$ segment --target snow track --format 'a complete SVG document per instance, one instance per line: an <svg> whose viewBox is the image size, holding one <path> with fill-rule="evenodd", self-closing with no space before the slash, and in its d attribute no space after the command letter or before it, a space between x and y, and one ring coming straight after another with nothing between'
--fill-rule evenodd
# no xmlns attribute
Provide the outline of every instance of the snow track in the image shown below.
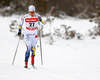
<svg viewBox="0 0 100 80"><path fill-rule="evenodd" d="M92 39L76 40L77 39L69 40L64 40L60 39L56 40L55 41L53 45L49 45L47 41L47 40L42 38L43 59L43 66L41 66L40 52L40 48L38 47L37 47L35 59L35 65L37 69L33 69L31 65L30 64L30 58L29 61L29 69L25 69L24 66L24 60L26 48L23 40L21 40L18 49L17 54L15 60L14 65L12 65L12 62L17 45L18 39L18 37L13 37L15 36L14 34L10 32L9 25L11 21L11 20L15 19L19 20L19 16L14 16L10 17L0 17L1 21L0 22L1 27L0 32L0 80L100 80L100 39L98 36L97 39L91 40ZM89 21L87 20L75 20L75 23L74 20L70 20L65 19L64 22L68 21L68 24L73 25L72 23L77 24L80 22L81 26L83 23L87 23L87 27L85 29L88 28L90 28L91 24L93 27L95 24L87 22ZM59 23L59 19L58 19L53 22L56 22L51 25L55 26L56 23ZM82 34L83 32L85 35L86 30L84 31L84 27L82 30ZM76 31L77 29L81 32L81 28L80 28L76 27ZM39 40L38 43L39 45ZM62 22L61 20L60 22ZM81 22L82 21L82 24Z"/></svg>

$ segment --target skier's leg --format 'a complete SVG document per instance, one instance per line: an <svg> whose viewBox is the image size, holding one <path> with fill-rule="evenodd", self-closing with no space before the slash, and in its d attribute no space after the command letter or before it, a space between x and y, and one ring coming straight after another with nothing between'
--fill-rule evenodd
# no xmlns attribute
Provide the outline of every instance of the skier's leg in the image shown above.
<svg viewBox="0 0 100 80"><path fill-rule="evenodd" d="M25 66L27 69L28 64L28 60L30 55L31 47L31 40L28 34L23 35L25 36L24 39L27 49L25 55Z"/></svg>
<svg viewBox="0 0 100 80"><path fill-rule="evenodd" d="M31 49L30 46L32 45L29 44L25 46L27 46L27 49L25 55L25 62L29 62L28 61L30 55L30 51Z"/></svg>
<svg viewBox="0 0 100 80"><path fill-rule="evenodd" d="M28 61L30 54L30 45L27 46L26 44L27 48L27 50L25 54L25 68L29 67L28 66Z"/></svg>
<svg viewBox="0 0 100 80"><path fill-rule="evenodd" d="M34 60L35 54L36 49L32 47L32 50L31 61L32 66L34 64Z"/></svg>
<svg viewBox="0 0 100 80"><path fill-rule="evenodd" d="M32 40L33 41L32 44L32 48L31 52L32 50L31 60L31 64L34 65L34 59L36 50L37 38L36 36L38 35L35 36L33 37Z"/></svg>

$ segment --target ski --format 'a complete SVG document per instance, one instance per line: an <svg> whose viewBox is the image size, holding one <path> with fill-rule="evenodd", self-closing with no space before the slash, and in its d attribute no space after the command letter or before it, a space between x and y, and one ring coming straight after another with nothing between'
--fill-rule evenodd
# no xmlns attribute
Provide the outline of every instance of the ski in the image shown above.
<svg viewBox="0 0 100 80"><path fill-rule="evenodd" d="M38 70L37 69L34 65L31 64L32 67L23 67L26 69L31 70L31 68Z"/></svg>
<svg viewBox="0 0 100 80"><path fill-rule="evenodd" d="M28 66L27 68L23 67L26 69L30 70L30 68Z"/></svg>
<svg viewBox="0 0 100 80"><path fill-rule="evenodd" d="M33 65L32 64L33 69L37 69L36 70L38 69Z"/></svg>

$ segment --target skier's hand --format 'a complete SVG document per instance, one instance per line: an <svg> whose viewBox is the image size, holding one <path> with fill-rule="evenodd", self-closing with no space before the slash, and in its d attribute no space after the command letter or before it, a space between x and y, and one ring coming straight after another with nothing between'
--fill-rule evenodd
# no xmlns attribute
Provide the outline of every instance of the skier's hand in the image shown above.
<svg viewBox="0 0 100 80"><path fill-rule="evenodd" d="M21 32L18 32L18 36L21 36Z"/></svg>
<svg viewBox="0 0 100 80"><path fill-rule="evenodd" d="M42 19L39 15L38 17L38 20L41 21L42 21Z"/></svg>

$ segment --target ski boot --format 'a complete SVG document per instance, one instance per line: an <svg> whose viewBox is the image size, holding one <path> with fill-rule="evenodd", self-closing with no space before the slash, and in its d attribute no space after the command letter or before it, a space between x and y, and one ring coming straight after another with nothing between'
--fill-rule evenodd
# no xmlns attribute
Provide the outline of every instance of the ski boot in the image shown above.
<svg viewBox="0 0 100 80"><path fill-rule="evenodd" d="M26 60L24 68L28 68L28 65L27 67L28 63Z"/></svg>

